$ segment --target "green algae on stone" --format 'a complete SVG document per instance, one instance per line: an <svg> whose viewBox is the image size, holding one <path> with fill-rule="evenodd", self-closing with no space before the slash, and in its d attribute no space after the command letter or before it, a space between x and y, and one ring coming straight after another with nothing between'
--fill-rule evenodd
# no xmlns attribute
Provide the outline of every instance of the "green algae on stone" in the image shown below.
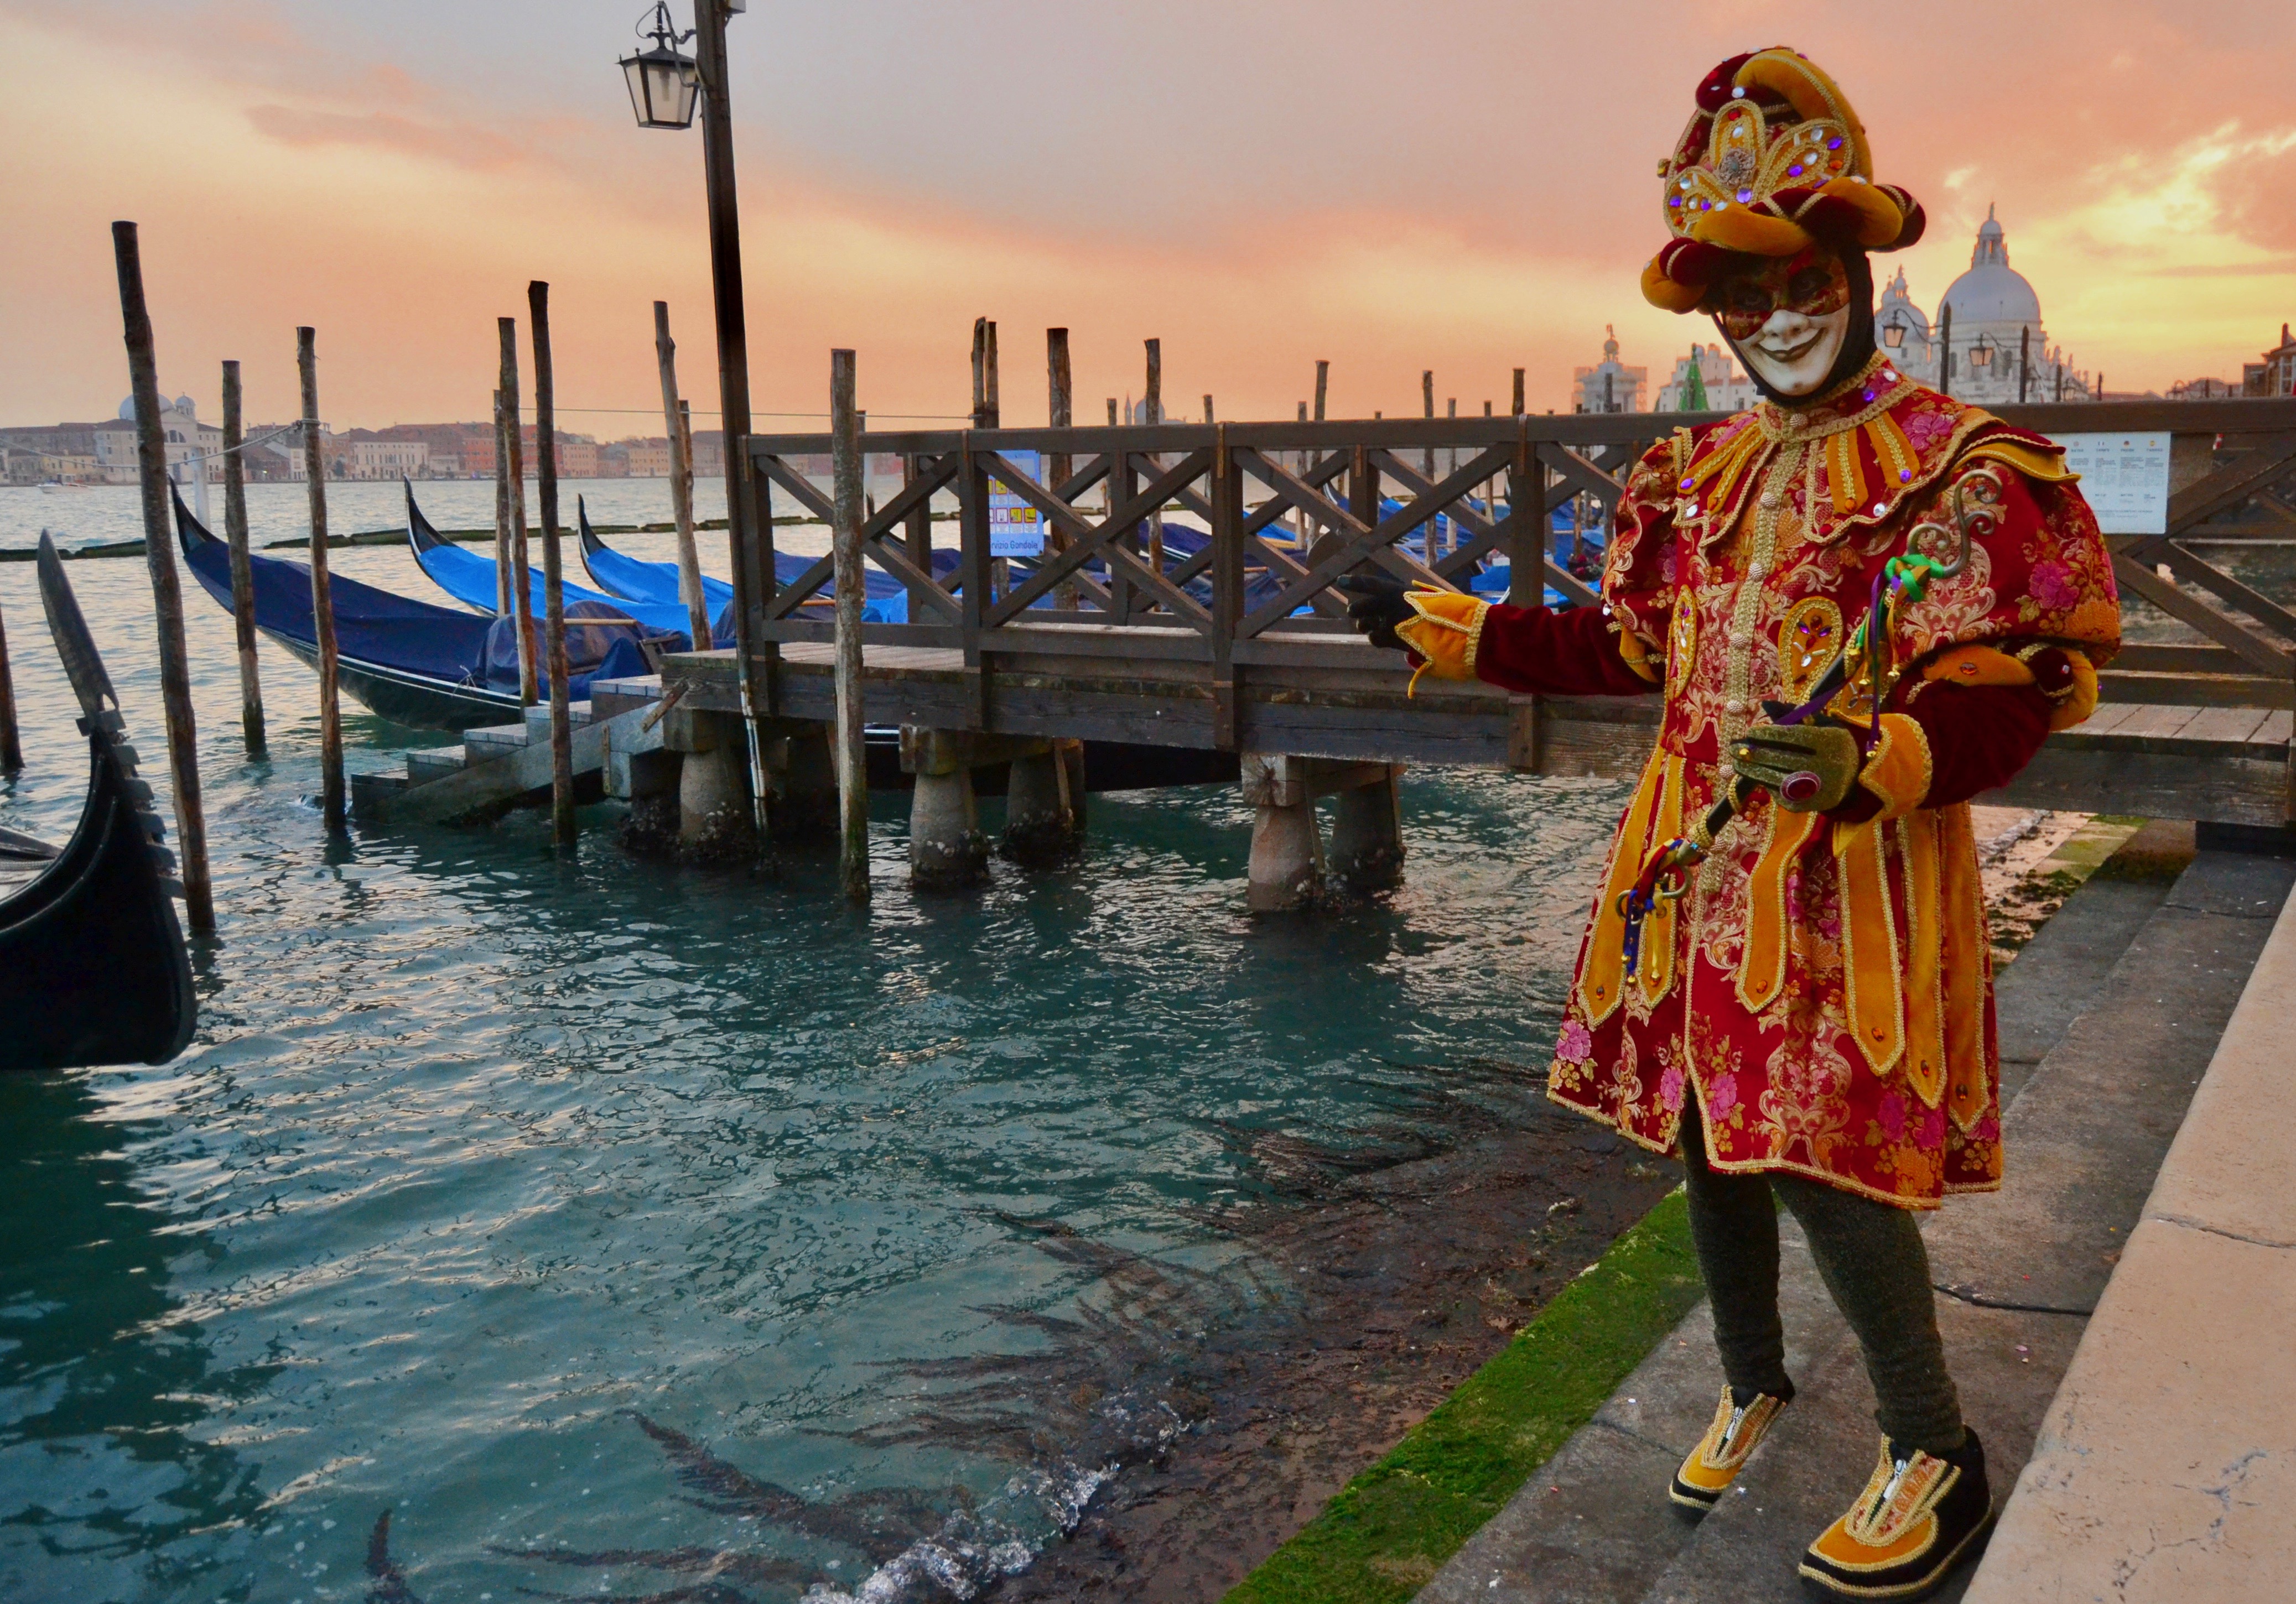
<svg viewBox="0 0 2296 1604"><path fill-rule="evenodd" d="M1583 1425L1696 1302L1702 1290L1691 1249L1685 1196L1677 1188L1639 1222L1381 1461L1354 1478L1317 1517L1227 1594L1223 1604L1398 1604L1406 1600Z"/></svg>

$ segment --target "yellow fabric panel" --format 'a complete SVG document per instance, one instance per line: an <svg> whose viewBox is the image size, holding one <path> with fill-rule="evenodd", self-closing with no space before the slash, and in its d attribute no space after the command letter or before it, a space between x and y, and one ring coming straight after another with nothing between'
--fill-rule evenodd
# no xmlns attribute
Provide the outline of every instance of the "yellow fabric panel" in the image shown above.
<svg viewBox="0 0 2296 1604"><path fill-rule="evenodd" d="M1666 757L1663 749L1655 747L1613 844L1611 861L1601 902L1595 911L1594 929L1580 977L1581 1004L1590 1027L1600 1025L1617 1007L1623 994L1625 922L1617 907L1620 896L1634 885L1647 853L1650 827L1665 773Z"/></svg>
<svg viewBox="0 0 2296 1604"><path fill-rule="evenodd" d="M1898 935L1887 883L1884 829L1878 820L1855 824L1835 823L1832 838L1838 868L1849 1023L1863 1054L1876 1076L1888 1076L1904 1055L1904 1018Z"/></svg>
<svg viewBox="0 0 2296 1604"><path fill-rule="evenodd" d="M1662 666L1652 661L1653 652L1652 647L1638 634L1631 629L1620 627L1618 632L1619 647L1622 659L1632 670L1644 679L1658 683L1662 678Z"/></svg>
<svg viewBox="0 0 2296 1604"><path fill-rule="evenodd" d="M1887 822L1917 807L1927 794L1931 776L1931 762L1925 734L1917 721L1908 715L1890 713L1882 716L1882 737L1859 772L1859 783L1882 800L1882 807L1874 822Z"/></svg>
<svg viewBox="0 0 2296 1604"><path fill-rule="evenodd" d="M1686 229L1687 237L1726 250L1758 256L1777 258L1793 256L1811 242L1812 235L1800 225L1784 218L1755 211L1746 206L1724 204L1701 215Z"/></svg>
<svg viewBox="0 0 2296 1604"><path fill-rule="evenodd" d="M1903 865L1907 917L1906 997L1907 1045L1906 1060L1907 1083L1926 1107L1939 1107L1947 1082L1946 1043L1943 1026L1942 946L1938 818L1935 810L1919 809L1897 821Z"/></svg>
<svg viewBox="0 0 2296 1604"><path fill-rule="evenodd" d="M2062 448L2042 448L2012 439L1994 438L1981 441L1964 453L1959 462L1990 460L2004 462L2029 477L2046 482L2076 483L2081 476L2063 465Z"/></svg>
<svg viewBox="0 0 2296 1604"><path fill-rule="evenodd" d="M1642 274L1641 288L1646 300L1655 307L1679 314L1694 312L1704 298L1704 286L1680 283L1668 275L1660 265L1660 258L1655 256L1646 266Z"/></svg>
<svg viewBox="0 0 2296 1604"><path fill-rule="evenodd" d="M1932 659L1923 670L1923 679L1976 685L2030 685L2036 678L2026 664L1988 645L1972 645L1955 648Z"/></svg>
<svg viewBox="0 0 2296 1604"><path fill-rule="evenodd" d="M1666 994L1674 977L1677 900L1659 899L1644 921L1636 978L1646 1002L1654 1004ZM1660 798L1650 839L1653 847L1673 840L1681 834L1684 781L1684 758L1678 755L1669 755L1665 758Z"/></svg>
<svg viewBox="0 0 2296 1604"><path fill-rule="evenodd" d="M2099 700L2099 685L2095 668L2086 656L2078 651L2067 651L2065 654L2074 673L2074 686L2070 695L2052 710L2049 723L2052 732L2071 728L2084 722L2094 713Z"/></svg>
<svg viewBox="0 0 2296 1604"><path fill-rule="evenodd" d="M1847 430L1827 438L1824 446L1831 497L1836 513L1846 517L1857 511L1866 499L1857 450L1857 430Z"/></svg>
<svg viewBox="0 0 2296 1604"><path fill-rule="evenodd" d="M1471 680L1475 677L1474 662L1482 626L1490 603L1456 591L1421 588L1407 593L1406 598L1417 615L1397 626L1394 633L1425 661L1422 671L1447 680Z"/></svg>
<svg viewBox="0 0 2296 1604"><path fill-rule="evenodd" d="M1772 805L1765 847L1750 882L1748 930L1736 983L1738 995L1749 1012L1758 1012L1774 999L1783 986L1786 945L1785 881L1800 853L1824 818L1818 813L1792 813Z"/></svg>
<svg viewBox="0 0 2296 1604"><path fill-rule="evenodd" d="M1992 1076L1985 1061L1984 1011L1990 956L1969 804L1961 802L1937 811L1944 1026L1948 1112L1964 1133L1986 1115L1991 1098Z"/></svg>

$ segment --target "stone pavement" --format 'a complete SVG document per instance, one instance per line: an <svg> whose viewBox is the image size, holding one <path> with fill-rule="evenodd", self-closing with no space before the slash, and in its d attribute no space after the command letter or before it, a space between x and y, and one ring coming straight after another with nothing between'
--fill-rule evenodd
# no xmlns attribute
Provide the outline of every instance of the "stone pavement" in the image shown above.
<svg viewBox="0 0 2296 1604"><path fill-rule="evenodd" d="M1974 1604L2038 1600L2278 1604L2296 1595L2296 1371L2290 1363L2289 1331L2296 1329L2296 1201L2286 1181L2296 1125L2289 1093L2296 1074L2296 901L2284 906L2042 1427L2038 1441L1966 1596Z"/></svg>
<svg viewBox="0 0 2296 1604"><path fill-rule="evenodd" d="M2084 885L2000 977L2007 1189L1997 1196L1954 1199L1927 1226L1941 1323L1967 1415L1985 1439L1997 1488L2005 1493L2027 1456L2181 1121L2296 876L2296 863L2204 852L2173 883L2101 877ZM1790 1368L1800 1393L1719 1509L1693 1528L1670 1513L1665 1479L1708 1424L1722 1382L1703 1304L1629 1377L1606 1405L1417 1596L1427 1604L1644 1600L1652 1604L1740 1604L1799 1599L1799 1553L1865 1483L1879 1439L1858 1354L1788 1219L1781 1291ZM1969 1583L1966 1569L1939 1597L1956 1600Z"/></svg>

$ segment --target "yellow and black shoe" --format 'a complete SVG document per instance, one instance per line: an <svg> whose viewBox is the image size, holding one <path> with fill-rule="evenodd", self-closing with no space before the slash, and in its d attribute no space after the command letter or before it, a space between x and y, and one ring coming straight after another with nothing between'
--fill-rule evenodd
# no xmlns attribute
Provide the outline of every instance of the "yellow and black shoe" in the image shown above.
<svg viewBox="0 0 2296 1604"><path fill-rule="evenodd" d="M1935 1592L1989 1527L1995 1515L1980 1440L1972 1430L1962 1448L1942 1458L1884 1441L1874 1475L1849 1510L1809 1546L1799 1571L1808 1592L1822 1599L1917 1600Z"/></svg>
<svg viewBox="0 0 2296 1604"><path fill-rule="evenodd" d="M1742 1406L1736 1402L1733 1389L1724 1387L1715 1417L1700 1443L1685 1460L1670 1483L1669 1498L1679 1510L1694 1519L1702 1517L1719 1500L1750 1455L1762 1440L1790 1397L1759 1392Z"/></svg>

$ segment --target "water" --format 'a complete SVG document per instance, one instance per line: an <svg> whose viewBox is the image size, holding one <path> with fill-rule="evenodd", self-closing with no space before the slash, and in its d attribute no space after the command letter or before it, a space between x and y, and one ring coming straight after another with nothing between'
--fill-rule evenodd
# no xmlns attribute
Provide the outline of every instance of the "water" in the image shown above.
<svg viewBox="0 0 2296 1604"><path fill-rule="evenodd" d="M1190 1215L1262 1187L1231 1132L1267 1127L1343 1142L1391 1112L1392 1061L1538 1060L1550 1038L1619 787L1464 773L1408 779L1409 888L1344 918L1255 924L1241 916L1249 818L1226 788L1095 798L1085 862L949 899L907 893L900 798L875 807L875 905L848 912L824 858L757 875L671 869L626 858L596 807L571 858L554 856L534 814L486 831L326 839L316 819L316 697L308 671L265 643L271 757L243 758L227 618L193 588L186 599L221 937L195 958L204 1014L196 1045L174 1065L0 1081L9 1240L0 1251L0 1595L93 1600L511 1600L527 1593L636 1596L714 1581L718 1597L791 1600L815 1583L871 1598L932 1595L936 1571L968 1588L1058 1533L1098 1479L1175 1422L1148 1374L1004 1457L902 1434L957 1385L914 1364L1059 1342L991 1307L1059 1316L1105 1304L1108 1288L1048 1248L1043 1223L1183 1266L1235 1270L1247 1250ZM86 765L26 563L0 569L29 767L0 788L0 823L61 840L77 817ZM156 787L166 792L148 584L140 560L70 565ZM132 490L69 496L0 490L0 546L61 524L71 545L135 535ZM346 732L355 768L394 767L422 736L354 714ZM1238 1322L1281 1316L1284 1265L1261 1265L1212 1316ZM338 572L423 594L403 549L340 551ZM340 529L389 527L396 487L331 491ZM261 486L250 497L259 540L297 533L302 490ZM490 487L431 486L425 502L447 526L490 516ZM660 485L604 486L602 520L656 519ZM370 1533L386 1510L399 1580L365 1574ZM666 557L668 537L630 537L633 551Z"/></svg>

